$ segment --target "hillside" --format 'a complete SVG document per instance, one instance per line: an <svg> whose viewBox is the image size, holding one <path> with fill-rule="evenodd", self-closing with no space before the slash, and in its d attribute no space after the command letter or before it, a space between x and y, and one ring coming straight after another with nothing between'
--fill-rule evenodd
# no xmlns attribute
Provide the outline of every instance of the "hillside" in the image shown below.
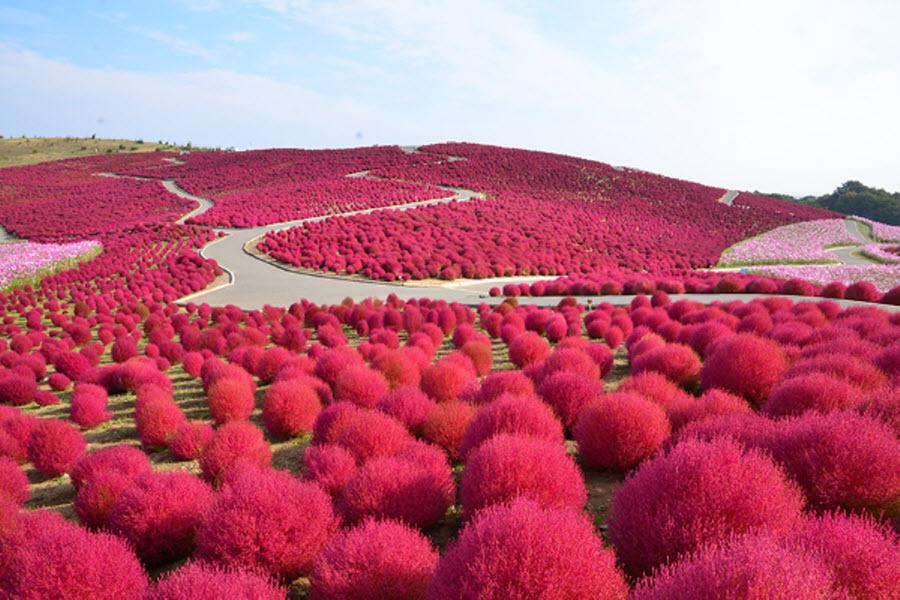
<svg viewBox="0 0 900 600"><path fill-rule="evenodd" d="M190 148L190 144L182 146L165 142L146 142L142 140L107 139L68 137L0 137L0 168L5 167L29 165L49 161L103 154L162 151L174 151Z"/></svg>

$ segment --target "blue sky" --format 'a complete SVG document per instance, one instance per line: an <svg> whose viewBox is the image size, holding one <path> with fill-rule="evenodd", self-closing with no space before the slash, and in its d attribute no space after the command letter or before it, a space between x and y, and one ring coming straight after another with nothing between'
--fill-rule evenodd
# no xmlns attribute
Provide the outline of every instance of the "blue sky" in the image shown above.
<svg viewBox="0 0 900 600"><path fill-rule="evenodd" d="M91 135L161 139L224 147L319 147L465 140L562 152L727 187L822 194L849 178L900 191L897 145L900 133L900 41L896 35L900 3L890 1L758 0L751 2L720 0L543 1L307 0L21 1L0 0L0 135Z"/></svg>

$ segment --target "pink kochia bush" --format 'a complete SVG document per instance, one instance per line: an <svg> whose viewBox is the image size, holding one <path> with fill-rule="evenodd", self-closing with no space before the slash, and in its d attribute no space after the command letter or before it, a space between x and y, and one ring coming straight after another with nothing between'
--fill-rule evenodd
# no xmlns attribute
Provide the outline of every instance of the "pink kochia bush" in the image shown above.
<svg viewBox="0 0 900 600"><path fill-rule="evenodd" d="M28 444L28 458L39 472L48 477L56 477L66 472L85 451L86 447L86 442L82 433L66 422L56 419L47 419L39 422L34 428L30 436Z"/></svg>
<svg viewBox="0 0 900 600"><path fill-rule="evenodd" d="M254 395L255 389L249 377L223 376L215 380L209 387L207 394L210 413L215 421L220 424L230 421L247 419L252 413L254 406Z"/></svg>
<svg viewBox="0 0 900 600"><path fill-rule="evenodd" d="M262 466L268 466L271 462L271 450L262 433L259 429L250 423L242 421L235 421L224 425L217 430L202 452L199 463L204 478L208 481L217 482L238 462L245 461Z"/></svg>
<svg viewBox="0 0 900 600"><path fill-rule="evenodd" d="M534 398L511 396L504 396L480 408L466 430L459 452L464 458L479 445L491 437L500 433L520 434L545 440L559 444L563 443L563 431L562 426L550 407Z"/></svg>
<svg viewBox="0 0 900 600"><path fill-rule="evenodd" d="M815 600L838 597L834 593L834 581L830 570L814 557L800 550L786 548L767 535L745 536L732 543L713 544L673 564L663 566L659 572L640 581L631 597L635 600L678 600L686 598L753 598L777 600Z"/></svg>
<svg viewBox="0 0 900 600"><path fill-rule="evenodd" d="M603 396L583 410L574 429L574 435L579 447L579 455L584 464L590 468L623 471L629 470L654 454L668 437L671 431L669 421L664 411L657 405L634 393L622 392Z"/></svg>
<svg viewBox="0 0 900 600"><path fill-rule="evenodd" d="M733 441L720 439L708 443L692 440L682 442L669 452L642 465L615 494L607 521L610 539L622 564L634 575L646 573L658 566L698 550L705 545L721 542L735 535L760 532L782 535L796 527L801 519L803 496L769 457L756 451L744 450Z"/></svg>
<svg viewBox="0 0 900 600"><path fill-rule="evenodd" d="M138 448L123 445L106 447L84 455L74 464L69 473L73 485L78 491L82 486L91 484L95 477L101 473L112 471L122 474L130 480L151 471L151 462L148 456Z"/></svg>
<svg viewBox="0 0 900 600"><path fill-rule="evenodd" d="M777 343L751 334L738 334L716 342L712 348L703 365L701 376L703 390L718 388L743 396L749 401L758 406L764 402L775 386L782 378L788 366L783 350Z"/></svg>
<svg viewBox="0 0 900 600"><path fill-rule="evenodd" d="M442 451L425 443L413 442L395 455L372 458L356 471L344 488L339 506L343 515L348 522L355 523L369 517L395 519L417 528L425 529L434 525L443 517L455 498L455 486L450 465Z"/></svg>
<svg viewBox="0 0 900 600"><path fill-rule="evenodd" d="M461 455L460 451L465 433L476 413L476 408L467 402L455 401L438 404L426 420L422 427L422 438L443 448L451 459L455 460L459 459Z"/></svg>
<svg viewBox="0 0 900 600"><path fill-rule="evenodd" d="M698 383L701 369L700 359L690 347L680 344L668 344L661 347L646 351L632 361L632 373L637 374L649 371L658 372L682 387L691 387Z"/></svg>
<svg viewBox="0 0 900 600"><path fill-rule="evenodd" d="M491 438L470 453L463 473L460 494L464 512L470 516L485 507L509 501L519 496L529 497L544 507L582 509L587 499L587 495L583 477L575 462L566 454L564 445L528 437L500 434Z"/></svg>
<svg viewBox="0 0 900 600"><path fill-rule="evenodd" d="M539 393L543 400L552 407L565 426L569 428L574 426L580 412L603 393L602 383L597 379L587 377L578 373L567 371L558 371L548 377L544 378L539 387Z"/></svg>
<svg viewBox="0 0 900 600"><path fill-rule="evenodd" d="M263 408L263 420L268 431L273 435L280 437L293 437L305 432L311 431L316 418L322 407L320 400L315 391L301 381L288 379L274 383L266 392Z"/></svg>
<svg viewBox="0 0 900 600"><path fill-rule="evenodd" d="M437 407L436 403L417 387L411 386L402 386L395 389L382 398L377 405L378 410L393 417L405 425L410 431L419 432L432 413Z"/></svg>
<svg viewBox="0 0 900 600"><path fill-rule="evenodd" d="M540 598L590 598L600 600L625 600L628 589L622 574L617 570L613 553L603 546L591 523L584 515L569 509L546 509L529 499L519 498L508 504L494 506L481 511L468 523L440 560L428 593L429 600L462 600L470 598L493 600Z"/></svg>
<svg viewBox="0 0 900 600"><path fill-rule="evenodd" d="M320 552L336 529L337 523L328 495L317 485L299 480L285 472L243 464L235 470L204 516L197 533L197 558L214 562L227 567L258 570L284 581L291 581L297 577L310 573Z"/></svg>
<svg viewBox="0 0 900 600"><path fill-rule="evenodd" d="M352 365L342 370L336 378L334 388L334 397L336 401L348 401L365 408L374 408L377 403L389 390L389 384L381 372L363 365Z"/></svg>
<svg viewBox="0 0 900 600"><path fill-rule="evenodd" d="M13 522L0 535L0 593L5 598L27 600L42 600L48 598L58 598L64 600L80 600L86 598L101 600L142 600L147 589L147 576L137 559L124 540L106 533L91 533L53 513L41 511L32 514L21 513L13 518Z"/></svg>
<svg viewBox="0 0 900 600"><path fill-rule="evenodd" d="M825 413L837 410L852 409L862 403L864 396L863 391L844 380L822 373L811 373L788 378L776 386L761 408L761 412L773 417L796 416L810 410Z"/></svg>
<svg viewBox="0 0 900 600"><path fill-rule="evenodd" d="M357 469L356 462L352 454L342 447L335 444L324 444L322 445L310 445L305 449L302 464L303 479L319 484L327 492L333 496L338 496L355 473Z"/></svg>
<svg viewBox="0 0 900 600"><path fill-rule="evenodd" d="M200 456L203 450L213 437L214 433L212 425L197 421L185 421L178 426L168 441L169 450L175 458L182 461L195 460Z"/></svg>
<svg viewBox="0 0 900 600"><path fill-rule="evenodd" d="M139 477L122 494L109 513L109 530L129 541L142 561L149 565L155 566L178 560L189 555L193 549L195 533L201 518L208 510L213 500L213 490L197 476L183 472L148 473Z"/></svg>
<svg viewBox="0 0 900 600"><path fill-rule="evenodd" d="M286 590L265 576L247 571L223 568L217 565L199 562L191 562L164 575L147 595L147 600L218 600L224 598L247 600L285 600Z"/></svg>
<svg viewBox="0 0 900 600"><path fill-rule="evenodd" d="M852 510L868 510L878 513L884 511L893 516L900 516L900 446L893 431L885 425L868 417L850 412L835 412L825 415L811 412L787 422L778 429L771 443L771 450L776 459L784 465L785 470L803 489L811 506L824 509L840 507Z"/></svg>
<svg viewBox="0 0 900 600"><path fill-rule="evenodd" d="M4 456L0 456L0 499L4 496L13 502L17 505L23 505L30 495L29 483L26 475L19 465L11 459Z"/></svg>
<svg viewBox="0 0 900 600"><path fill-rule="evenodd" d="M310 598L314 600L376 599L387 600L425 600L427 589L438 561L438 555L429 542L422 534L399 522L387 520L378 521L369 519L358 526L334 537L324 549L310 578Z"/></svg>
<svg viewBox="0 0 900 600"><path fill-rule="evenodd" d="M113 415L107 409L108 396L106 390L101 386L85 383L77 383L72 393L70 403L70 419L85 429L91 429L110 419Z"/></svg>

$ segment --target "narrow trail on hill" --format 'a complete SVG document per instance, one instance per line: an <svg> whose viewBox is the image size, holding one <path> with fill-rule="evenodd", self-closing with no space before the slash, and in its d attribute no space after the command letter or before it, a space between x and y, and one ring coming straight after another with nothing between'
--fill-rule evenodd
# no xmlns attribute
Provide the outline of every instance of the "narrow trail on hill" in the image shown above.
<svg viewBox="0 0 900 600"><path fill-rule="evenodd" d="M878 261L868 258L857 252L859 246L843 246L828 249L842 264L854 266L868 266L880 264ZM844 219L843 221L846 229L857 244L863 245L875 242L866 235L859 222L853 219Z"/></svg>
<svg viewBox="0 0 900 600"><path fill-rule="evenodd" d="M392 293L402 299L427 298L474 305L490 300L489 291L494 285L513 282L529 282L552 279L552 277L503 277L449 282L437 285L418 285L414 282L394 283L322 273L304 273L254 252L255 245L266 233L317 221L390 210L404 210L451 202L464 202L486 198L484 194L469 189L433 186L452 193L450 196L393 206L378 207L288 221L250 228L211 227L214 231L224 234L200 250L201 256L215 260L228 275L228 282L184 297L179 302L204 302L214 305L232 304L247 310L259 309L266 305L287 306L304 298L319 304L336 304L347 298L383 297ZM175 180L102 173L98 175L157 181L168 191L180 197L196 202L198 206L180 217L177 222L182 223L207 211L214 206L214 201L191 194L177 185ZM718 301L748 300L771 297L764 294L670 294L672 301L687 299L707 304ZM579 302L597 305L606 302L619 306L628 305L634 298L633 294L612 296L578 296ZM527 302L540 306L556 306L561 297L529 297ZM344 175L350 177L382 179L365 170ZM848 300L837 300L841 306L871 306L871 303ZM729 190L719 201L730 205L739 192ZM404 146L400 149L408 153L420 153L418 146ZM801 296L785 296L797 302L812 300ZM889 311L900 311L900 307L877 305ZM465 157L445 156L448 161L465 160Z"/></svg>
<svg viewBox="0 0 900 600"><path fill-rule="evenodd" d="M718 200L719 202L729 206L733 206L733 202L738 196L740 192L735 190L727 190L723 196Z"/></svg>

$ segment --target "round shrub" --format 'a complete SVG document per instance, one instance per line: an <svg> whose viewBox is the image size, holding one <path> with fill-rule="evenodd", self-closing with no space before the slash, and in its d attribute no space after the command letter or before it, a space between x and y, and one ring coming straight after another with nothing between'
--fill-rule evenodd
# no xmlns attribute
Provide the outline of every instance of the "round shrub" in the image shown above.
<svg viewBox="0 0 900 600"><path fill-rule="evenodd" d="M369 519L358 526L334 537L325 548L319 558L310 579L310 598L314 600L374 599L393 600L424 600L431 579L438 561L438 555L427 538L417 531L399 522L388 520L381 521Z"/></svg>
<svg viewBox="0 0 900 600"><path fill-rule="evenodd" d="M662 347L651 349L638 356L632 361L631 368L632 373L638 374L649 371L657 372L683 387L691 387L698 383L701 369L700 359L690 347L680 344L668 344Z"/></svg>
<svg viewBox="0 0 900 600"><path fill-rule="evenodd" d="M363 363L362 357L353 349L347 346L342 346L325 351L316 363L314 374L333 388L340 372L352 365L359 365Z"/></svg>
<svg viewBox="0 0 900 600"><path fill-rule="evenodd" d="M291 581L300 576L309 574L320 552L337 527L329 496L317 485L299 480L286 472L257 467L244 463L229 476L229 480L202 519L196 535L197 558L212 561L227 567L262 571L283 581Z"/></svg>
<svg viewBox="0 0 900 600"><path fill-rule="evenodd" d="M546 440L561 445L564 439L562 426L550 407L536 399L513 396L503 396L490 403L479 408L464 434L460 448L460 455L464 458L476 447L491 437L500 433L519 434Z"/></svg>
<svg viewBox="0 0 900 600"><path fill-rule="evenodd" d="M526 496L534 500L544 507L582 509L587 499L584 481L580 471L572 459L566 454L564 446L539 439L503 434L493 437L472 451L468 458L461 482L460 494L464 512L469 516L485 507L509 501L519 496Z"/></svg>
<svg viewBox="0 0 900 600"><path fill-rule="evenodd" d="M370 517L396 519L414 527L425 529L435 525L444 515L453 502L455 495L455 486L449 463L438 449L432 450L440 456L422 461L419 455L406 456L402 454L373 458L358 469L345 487L340 502L341 511L347 521L355 523Z"/></svg>
<svg viewBox="0 0 900 600"><path fill-rule="evenodd" d="M300 381L291 379L276 382L270 386L266 392L262 413L264 423L266 428L272 435L283 438L294 437L302 433L311 431L316 418L322 407L318 396L314 390Z"/></svg>
<svg viewBox="0 0 900 600"><path fill-rule="evenodd" d="M445 450L451 459L456 460L460 458L460 450L465 433L476 413L476 408L469 403L457 401L438 404L423 424L421 433L423 438L439 446Z"/></svg>
<svg viewBox="0 0 900 600"><path fill-rule="evenodd" d="M339 401L348 401L364 408L374 408L380 399L386 395L389 390L389 384L381 372L363 365L351 365L342 370L335 380L334 391L334 400Z"/></svg>
<svg viewBox="0 0 900 600"><path fill-rule="evenodd" d="M574 429L574 437L578 443L580 459L590 468L623 471L631 469L654 454L668 437L671 431L667 416L659 406L633 393L620 392L601 397L582 411Z"/></svg>
<svg viewBox="0 0 900 600"><path fill-rule="evenodd" d="M168 441L168 449L177 460L184 461L195 460L199 458L207 444L212 440L214 433L212 425L197 421L186 421L178 426Z"/></svg>
<svg viewBox="0 0 900 600"><path fill-rule="evenodd" d="M742 396L758 406L768 397L774 387L783 377L787 368L787 360L781 348L774 342L752 334L742 333L720 340L714 344L702 368L701 379L703 389L719 388Z"/></svg>
<svg viewBox="0 0 900 600"><path fill-rule="evenodd" d="M183 566L165 574L147 596L147 600L217 600L225 598L240 600L284 600L287 591L267 577L244 570L228 569L213 564L198 562L189 562Z"/></svg>
<svg viewBox="0 0 900 600"><path fill-rule="evenodd" d="M615 493L607 520L609 536L619 559L633 576L643 574L662 564L698 550L705 545L721 542L733 536L747 533L768 532L777 535L787 533L799 524L804 497L769 457L755 450L745 450L731 440L718 439L711 442L685 440L670 451L643 464Z"/></svg>
<svg viewBox="0 0 900 600"><path fill-rule="evenodd" d="M313 426L313 431L312 444L321 444L334 443L342 431L352 419L359 410L353 403L347 402L337 402L328 406L317 416Z"/></svg>
<svg viewBox="0 0 900 600"><path fill-rule="evenodd" d="M48 384L53 391L65 391L71 385L71 381L68 377L61 373L53 373L48 378Z"/></svg>
<svg viewBox="0 0 900 600"><path fill-rule="evenodd" d="M46 419L40 421L34 428L29 439L27 451L29 460L42 475L49 477L56 477L64 473L84 454L86 447L86 442L81 432L66 422L58 419Z"/></svg>
<svg viewBox="0 0 900 600"><path fill-rule="evenodd" d="M542 361L550 354L550 346L549 342L538 334L532 331L526 331L515 337L509 345L508 352L510 361L520 369L532 364Z"/></svg>
<svg viewBox="0 0 900 600"><path fill-rule="evenodd" d="M875 391L884 386L887 382L885 375L871 361L848 354L831 354L805 359L798 362L791 367L785 375L789 378L808 374L823 373L845 381L865 391Z"/></svg>
<svg viewBox="0 0 900 600"><path fill-rule="evenodd" d="M748 402L741 397L719 389L708 389L700 398L671 407L668 411L668 415L673 431L677 431L689 423L700 421L709 417L739 414L747 415L754 413Z"/></svg>
<svg viewBox="0 0 900 600"><path fill-rule="evenodd" d="M864 399L862 391L844 380L833 377L823 373L813 373L806 375L801 375L787 379L776 386L761 408L762 412L772 417L795 416L811 410L824 413L837 410L852 409L859 405Z"/></svg>
<svg viewBox="0 0 900 600"><path fill-rule="evenodd" d="M4 456L0 456L0 496L5 496L20 506L26 502L30 496L30 491L28 479L21 467L13 460Z"/></svg>
<svg viewBox="0 0 900 600"><path fill-rule="evenodd" d="M138 388L135 406L135 424L142 445L146 448L160 448L166 446L169 439L182 424L187 420L180 408L173 400L171 393L156 385L145 385Z"/></svg>
<svg viewBox="0 0 900 600"><path fill-rule="evenodd" d="M474 368L468 370L460 361L444 358L429 366L423 371L420 383L420 387L426 394L437 402L448 402L459 399L461 391L474 382L476 378Z"/></svg>
<svg viewBox="0 0 900 600"><path fill-rule="evenodd" d="M104 387L87 383L77 383L72 393L70 403L70 419L83 428L90 429L95 427L110 419L113 415L107 408L108 396Z"/></svg>
<svg viewBox="0 0 900 600"><path fill-rule="evenodd" d="M477 403L486 404L505 394L520 396L533 397L535 393L534 385L531 379L518 370L496 371L489 374L482 380L477 399Z"/></svg>
<svg viewBox="0 0 900 600"><path fill-rule="evenodd" d="M226 424L216 430L212 438L203 451L200 457L199 464L204 478L212 482L218 482L236 462L247 461L262 466L268 466L271 462L271 451L260 430L249 422L241 421L235 421Z"/></svg>
<svg viewBox="0 0 900 600"><path fill-rule="evenodd" d="M133 479L118 471L112 470L105 470L99 472L78 489L73 505L74 510L81 523L90 528L94 529L105 528L108 523L110 513L126 489L132 485Z"/></svg>
<svg viewBox="0 0 900 600"><path fill-rule="evenodd" d="M900 447L892 430L882 423L855 413L841 411L824 415L810 412L787 422L776 430L771 447L772 453L790 475L803 489L811 506L822 509L841 507L853 510L885 511L895 516L900 514Z"/></svg>
<svg viewBox="0 0 900 600"><path fill-rule="evenodd" d="M23 406L32 402L38 390L38 388L33 377L28 377L12 374L8 374L5 376L0 376L0 404L9 404L15 406Z"/></svg>
<svg viewBox="0 0 900 600"><path fill-rule="evenodd" d="M767 535L741 537L732 544L712 545L683 560L662 567L659 572L640 581L630 597L636 600L673 600L687 598L760 598L784 600L814 600L833 597L833 580L827 568L812 556L801 551L785 548Z"/></svg>
<svg viewBox="0 0 900 600"><path fill-rule="evenodd" d="M212 489L199 478L186 472L167 472L163 473L147 473L137 478L122 494L111 510L108 523L110 531L127 540L144 563L153 567L182 559L193 551L195 533L200 520L210 507L213 497Z"/></svg>
<svg viewBox="0 0 900 600"><path fill-rule="evenodd" d="M673 382L660 373L653 371L648 371L631 376L622 381L617 391L622 392L634 392L659 405L666 410L680 406L693 399Z"/></svg>
<svg viewBox="0 0 900 600"><path fill-rule="evenodd" d="M19 543L10 544L5 552L0 544L0 589L5 597L26 600L42 600L48 598L64 600L142 600L147 589L147 577L139 562L124 540L110 534L90 532L57 516L42 511L22 518L15 536Z"/></svg>
<svg viewBox="0 0 900 600"><path fill-rule="evenodd" d="M622 575L616 568L614 556L595 534L592 523L583 515L567 509L547 509L528 499L517 499L507 505L498 505L479 512L465 527L458 538L440 559L428 593L430 600L461 600L471 598L483 600L502 600L513 598L590 598L600 600L622 600L627 596L628 588Z"/></svg>
<svg viewBox="0 0 900 600"><path fill-rule="evenodd" d="M565 426L569 428L573 427L578 418L579 413L589 404L600 396L603 392L603 387L599 379L589 378L577 373L569 371L559 371L543 379L539 387L539 393L544 402L551 406Z"/></svg>
<svg viewBox="0 0 900 600"><path fill-rule="evenodd" d="M335 442L349 451L359 464L378 456L385 456L397 452L407 443L412 440L412 436L399 421L387 415L374 411L359 410L352 417L337 437Z"/></svg>
<svg viewBox="0 0 900 600"><path fill-rule="evenodd" d="M106 447L84 455L76 461L69 471L72 484L76 490L89 483L100 473L111 471L118 472L131 480L152 470L151 461L145 453L135 447L123 445Z"/></svg>
<svg viewBox="0 0 900 600"><path fill-rule="evenodd" d="M693 421L682 427L670 437L664 446L671 447L687 439L695 439L705 441L710 441L722 437L730 439L749 449L763 449L768 448L776 429L776 422L755 413L750 412L713 416Z"/></svg>
<svg viewBox="0 0 900 600"><path fill-rule="evenodd" d="M896 532L870 517L845 515L840 513L831 513L811 518L787 539L787 546L807 552L829 568L834 575L836 586L854 598L892 598L900 596L900 580L897 576L897 569L900 564L900 541Z"/></svg>
<svg viewBox="0 0 900 600"><path fill-rule="evenodd" d="M310 445L304 451L302 467L303 479L319 484L327 492L333 496L339 495L357 470L356 461L352 454L344 448L335 444L325 444L321 445Z"/></svg>
<svg viewBox="0 0 900 600"><path fill-rule="evenodd" d="M394 389L406 386L418 386L421 375L418 365L408 350L390 350L375 358L372 362L372 366L379 371L387 381L390 389Z"/></svg>
<svg viewBox="0 0 900 600"><path fill-rule="evenodd" d="M540 377L543 379L549 377L558 372L565 372L576 373L591 379L599 379L600 375L600 368L594 361L589 354L580 348L564 347L559 347L552 352L544 361Z"/></svg>
<svg viewBox="0 0 900 600"><path fill-rule="evenodd" d="M412 432L418 432L436 407L436 403L417 387L411 386L403 386L395 389L382 398L377 405L378 410L393 417L402 423Z"/></svg>
<svg viewBox="0 0 900 600"><path fill-rule="evenodd" d="M245 420L249 418L253 411L255 404L254 387L246 378L222 376L218 378L210 384L207 394L207 398L210 414L216 423L221 424L236 420Z"/></svg>

